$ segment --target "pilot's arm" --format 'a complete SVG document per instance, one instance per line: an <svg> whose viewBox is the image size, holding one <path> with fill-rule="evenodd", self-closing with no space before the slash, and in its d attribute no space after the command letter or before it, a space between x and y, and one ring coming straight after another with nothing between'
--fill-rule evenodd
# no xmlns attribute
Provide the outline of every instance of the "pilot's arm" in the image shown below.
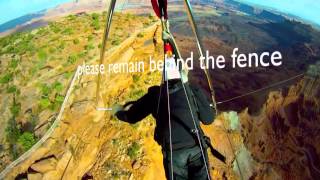
<svg viewBox="0 0 320 180"><path fill-rule="evenodd" d="M130 123L135 123L143 119L150 114L151 114L154 102L157 101L154 91L150 90L154 87L150 87L152 88L149 88L148 93L143 96L139 99L135 101L127 103L128 104L124 105L124 108L120 110L115 113L116 117L121 120Z"/></svg>

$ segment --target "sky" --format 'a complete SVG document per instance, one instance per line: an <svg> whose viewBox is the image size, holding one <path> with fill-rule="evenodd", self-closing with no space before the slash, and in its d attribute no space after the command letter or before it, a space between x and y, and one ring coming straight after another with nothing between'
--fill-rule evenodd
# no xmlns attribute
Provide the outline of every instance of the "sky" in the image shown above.
<svg viewBox="0 0 320 180"><path fill-rule="evenodd" d="M6 22L24 15L31 13L37 12L45 9L54 7L59 4L70 1L72 0L0 0L0 24L2 24Z"/></svg>
<svg viewBox="0 0 320 180"><path fill-rule="evenodd" d="M309 21L311 21L320 25L320 0L238 0L236 1L242 2L260 5L263 6L275 9L281 12L292 14L299 17Z"/></svg>

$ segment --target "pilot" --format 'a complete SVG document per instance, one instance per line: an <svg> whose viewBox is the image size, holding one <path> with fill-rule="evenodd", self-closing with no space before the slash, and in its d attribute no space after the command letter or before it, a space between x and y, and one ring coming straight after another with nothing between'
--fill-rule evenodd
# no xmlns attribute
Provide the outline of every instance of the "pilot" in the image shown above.
<svg viewBox="0 0 320 180"><path fill-rule="evenodd" d="M205 180L209 179L208 166L208 161L206 148L206 144L203 140L204 134L200 126L200 122L207 125L212 123L215 117L215 114L202 90L195 85L188 84L188 73L186 68L178 68L175 64L175 58L166 58L165 62L164 79L160 86L153 86L149 88L147 93L136 101L128 103L122 106L118 105L114 107L114 113L118 119L130 123L135 123L143 119L150 114L156 119L156 126L154 134L154 138L158 144L162 147L163 159L163 163L167 179L176 179Z"/></svg>

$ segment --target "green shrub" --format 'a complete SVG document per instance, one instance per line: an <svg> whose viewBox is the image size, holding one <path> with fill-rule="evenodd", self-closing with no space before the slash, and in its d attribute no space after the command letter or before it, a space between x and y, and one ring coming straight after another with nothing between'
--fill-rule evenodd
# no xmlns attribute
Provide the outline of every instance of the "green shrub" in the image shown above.
<svg viewBox="0 0 320 180"><path fill-rule="evenodd" d="M38 52L38 57L40 61L45 61L46 60L48 56L45 50L43 49L39 49Z"/></svg>
<svg viewBox="0 0 320 180"><path fill-rule="evenodd" d="M68 14L67 19L72 21L76 19L76 16L72 14L70 15L69 16Z"/></svg>
<svg viewBox="0 0 320 180"><path fill-rule="evenodd" d="M31 114L31 115L28 120L29 123L30 121L32 128L33 129L36 127L39 120L39 116L37 115Z"/></svg>
<svg viewBox="0 0 320 180"><path fill-rule="evenodd" d="M92 44L89 44L85 46L85 50L91 50L95 48Z"/></svg>
<svg viewBox="0 0 320 180"><path fill-rule="evenodd" d="M39 103L39 105L41 109L45 109L49 107L51 105L51 101L47 98L42 98Z"/></svg>
<svg viewBox="0 0 320 180"><path fill-rule="evenodd" d="M120 44L121 43L119 38L114 39L111 43L111 44L116 46Z"/></svg>
<svg viewBox="0 0 320 180"><path fill-rule="evenodd" d="M87 38L88 41L92 41L94 38L94 36L93 35L89 35Z"/></svg>
<svg viewBox="0 0 320 180"><path fill-rule="evenodd" d="M39 28L39 29L37 33L37 35L42 35L47 33L47 30L43 27Z"/></svg>
<svg viewBox="0 0 320 180"><path fill-rule="evenodd" d="M71 72L68 72L64 73L64 77L66 78L70 78L73 74L72 70Z"/></svg>
<svg viewBox="0 0 320 180"><path fill-rule="evenodd" d="M47 96L51 93L51 89L50 86L49 86L46 84L42 84L41 87L41 92L43 96Z"/></svg>
<svg viewBox="0 0 320 180"><path fill-rule="evenodd" d="M133 19L136 17L132 14L128 13L127 15L126 13L126 20Z"/></svg>
<svg viewBox="0 0 320 180"><path fill-rule="evenodd" d="M133 90L130 94L130 97L133 98L133 99L142 97L145 93L142 89L135 89L137 90Z"/></svg>
<svg viewBox="0 0 320 180"><path fill-rule="evenodd" d="M87 52L85 51L80 52L77 56L78 58L82 58L86 56L87 54Z"/></svg>
<svg viewBox="0 0 320 180"><path fill-rule="evenodd" d="M138 33L137 37L141 38L145 36L141 33Z"/></svg>
<svg viewBox="0 0 320 180"><path fill-rule="evenodd" d="M0 82L1 84L5 84L13 80L13 74L12 73L8 73L4 75L0 78Z"/></svg>
<svg viewBox="0 0 320 180"><path fill-rule="evenodd" d="M65 47L65 42L63 40L58 47L58 49L63 50Z"/></svg>
<svg viewBox="0 0 320 180"><path fill-rule="evenodd" d="M79 44L80 43L79 39L74 39L73 42L75 45Z"/></svg>
<svg viewBox="0 0 320 180"><path fill-rule="evenodd" d="M60 103L58 104L62 104L64 100L64 96L60 95L57 95L55 98L55 102Z"/></svg>
<svg viewBox="0 0 320 180"><path fill-rule="evenodd" d="M77 60L77 56L75 55L70 55L68 58L67 62L70 64L74 64Z"/></svg>
<svg viewBox="0 0 320 180"><path fill-rule="evenodd" d="M141 147L138 143L134 142L128 149L127 154L131 159L133 159L137 158L138 155Z"/></svg>
<svg viewBox="0 0 320 180"><path fill-rule="evenodd" d="M6 135L6 139L9 144L16 144L17 141L20 135L20 130L17 125L16 121L14 117L13 117L9 119L7 126L5 130Z"/></svg>
<svg viewBox="0 0 320 180"><path fill-rule="evenodd" d="M67 28L63 31L61 32L65 35L69 35L73 34L73 29L69 27Z"/></svg>
<svg viewBox="0 0 320 180"><path fill-rule="evenodd" d="M152 22L144 22L143 25L144 28L149 26L151 23Z"/></svg>
<svg viewBox="0 0 320 180"><path fill-rule="evenodd" d="M60 82L57 81L53 83L55 84L52 85L52 89L56 90L57 92L61 92L62 91L64 87L63 86Z"/></svg>
<svg viewBox="0 0 320 180"><path fill-rule="evenodd" d="M11 112L14 117L15 117L20 113L21 109L21 104L20 103L16 103L15 100L11 108L10 109Z"/></svg>
<svg viewBox="0 0 320 180"><path fill-rule="evenodd" d="M100 16L98 13L92 13L91 17L92 17L93 20L98 20Z"/></svg>
<svg viewBox="0 0 320 180"><path fill-rule="evenodd" d="M100 24L98 20L93 20L91 25L95 30L99 30L100 28Z"/></svg>
<svg viewBox="0 0 320 180"><path fill-rule="evenodd" d="M61 30L58 24L53 22L50 22L49 24L49 28L55 33L57 33L61 31Z"/></svg>
<svg viewBox="0 0 320 180"><path fill-rule="evenodd" d="M53 104L51 104L50 109L54 111L57 111L62 104L64 100L64 96L58 95L55 97L55 100Z"/></svg>
<svg viewBox="0 0 320 180"><path fill-rule="evenodd" d="M25 132L19 137L18 142L21 146L22 145L24 151L26 151L30 149L36 142L36 138L35 137L32 133L28 132Z"/></svg>
<svg viewBox="0 0 320 180"><path fill-rule="evenodd" d="M136 83L140 80L140 76L135 74L131 77L133 78L133 82Z"/></svg>
<svg viewBox="0 0 320 180"><path fill-rule="evenodd" d="M13 93L17 92L17 89L15 85L12 86L11 86L7 89L7 93Z"/></svg>
<svg viewBox="0 0 320 180"><path fill-rule="evenodd" d="M6 138L6 140L9 144L9 150L10 154L14 160L15 159L19 156L19 150L16 145L21 133L21 132L18 126L14 117L13 116L10 120L9 118L8 124L5 130Z"/></svg>
<svg viewBox="0 0 320 180"><path fill-rule="evenodd" d="M49 49L49 53L55 53L56 51L57 50L53 47L50 47Z"/></svg>
<svg viewBox="0 0 320 180"><path fill-rule="evenodd" d="M9 65L9 68L16 69L18 65L19 61L18 59L12 59Z"/></svg>

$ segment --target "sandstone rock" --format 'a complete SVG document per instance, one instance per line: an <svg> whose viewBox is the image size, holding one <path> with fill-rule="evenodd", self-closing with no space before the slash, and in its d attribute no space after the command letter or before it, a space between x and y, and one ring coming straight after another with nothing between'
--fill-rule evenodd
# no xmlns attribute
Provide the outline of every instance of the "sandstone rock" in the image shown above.
<svg viewBox="0 0 320 180"><path fill-rule="evenodd" d="M43 178L42 174L38 173L30 173L32 174L28 174L27 177L28 180L42 180L42 176Z"/></svg>
<svg viewBox="0 0 320 180"><path fill-rule="evenodd" d="M45 159L36 163L32 165L31 166L32 169L38 172L43 173L50 171L55 169L57 164L57 160L54 158L48 158L50 159Z"/></svg>
<svg viewBox="0 0 320 180"><path fill-rule="evenodd" d="M141 161L139 160L137 160L133 162L132 167L134 170L139 169L142 165Z"/></svg>
<svg viewBox="0 0 320 180"><path fill-rule="evenodd" d="M39 114L39 123L38 125L40 126L46 123L47 120L48 122L48 119L52 118L52 117L55 112L52 112L52 111L48 109L43 111ZM37 127L35 128L40 128L38 127Z"/></svg>
<svg viewBox="0 0 320 180"><path fill-rule="evenodd" d="M57 170L62 172L66 167L72 155L73 154L69 151L68 151L64 153L62 157L57 164L56 170L57 168Z"/></svg>
<svg viewBox="0 0 320 180"><path fill-rule="evenodd" d="M48 180L61 179L61 173L60 173L57 171L50 171L44 174L42 180Z"/></svg>

